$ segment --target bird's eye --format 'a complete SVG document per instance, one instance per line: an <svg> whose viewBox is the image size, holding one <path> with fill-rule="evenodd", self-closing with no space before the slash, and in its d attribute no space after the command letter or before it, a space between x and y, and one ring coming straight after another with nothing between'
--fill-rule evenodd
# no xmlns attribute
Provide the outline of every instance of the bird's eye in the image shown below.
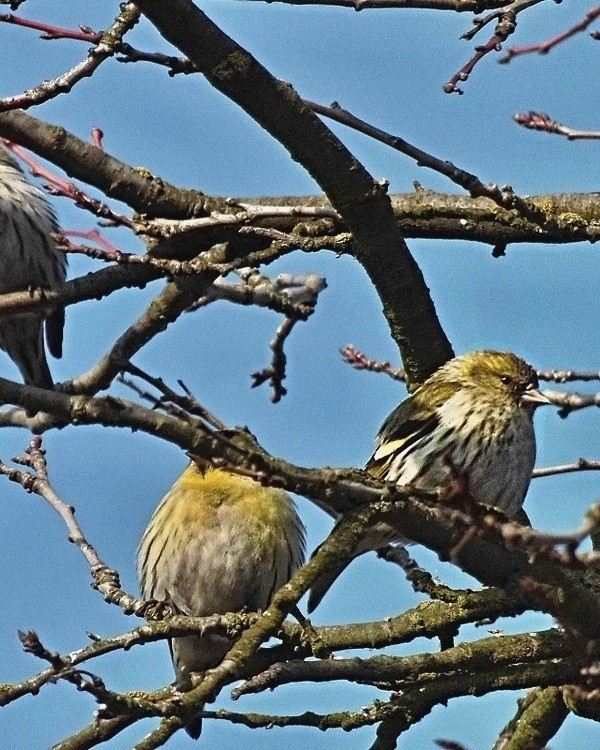
<svg viewBox="0 0 600 750"><path fill-rule="evenodd" d="M500 377L501 382L504 384L509 385L513 383L513 378L508 375L504 375Z"/></svg>

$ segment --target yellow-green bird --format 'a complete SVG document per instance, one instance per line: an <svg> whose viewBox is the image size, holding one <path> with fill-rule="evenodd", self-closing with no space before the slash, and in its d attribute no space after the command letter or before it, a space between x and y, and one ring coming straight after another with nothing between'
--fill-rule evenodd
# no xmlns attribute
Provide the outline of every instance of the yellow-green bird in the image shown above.
<svg viewBox="0 0 600 750"><path fill-rule="evenodd" d="M192 462L158 505L140 542L137 565L143 598L166 601L175 612L192 616L207 616L242 610L259 611L267 608L275 592L288 581L304 560L305 532L293 501L285 491L262 486L250 478ZM173 638L170 647L177 678L176 685L183 690L191 687L191 674L203 672L218 665L231 646L231 641L223 636L208 634ZM195 740L201 733L201 718L197 717L185 729Z"/></svg>
<svg viewBox="0 0 600 750"><path fill-rule="evenodd" d="M375 450L365 469L379 479L426 490L442 489L458 479L465 482L470 496L476 502L501 509L509 517L513 517L521 508L530 483L536 452L532 417L536 406L551 403L538 389L538 379L533 368L512 352L481 350L453 358L436 371L389 415L378 433ZM398 530L384 524L380 524L368 532L354 556L404 538ZM348 559L326 573L313 588L309 597L308 612L314 609L335 579L349 563Z"/></svg>

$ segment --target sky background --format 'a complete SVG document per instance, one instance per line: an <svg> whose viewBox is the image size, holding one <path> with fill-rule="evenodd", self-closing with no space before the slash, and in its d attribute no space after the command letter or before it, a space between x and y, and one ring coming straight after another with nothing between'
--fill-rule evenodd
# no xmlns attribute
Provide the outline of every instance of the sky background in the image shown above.
<svg viewBox="0 0 600 750"><path fill-rule="evenodd" d="M221 0L205 1L202 10L278 77L291 82L301 96L326 105L335 100L356 115L478 175L485 182L511 185L520 194L597 191L598 143L577 142L521 129L510 118L516 111L541 110L577 129L599 128L597 87L598 45L584 33L544 57L529 56L500 67L492 54L476 67L461 96L443 94L442 86L492 31L469 43L458 38L469 28L471 15L445 12L329 9ZM377 359L399 360L377 297L360 266L350 258L296 253L272 265L266 273L319 273L329 282L310 321L297 327L288 345L288 395L275 406L266 387L250 390L250 373L269 363L268 345L280 318L273 312L218 303L181 319L136 356L135 363L172 384L181 377L204 404L230 425L248 425L266 449L302 466L361 466L369 456L377 428L406 391L384 375L356 372L341 361L338 348L350 342ZM279 144L199 76L169 77L165 69L145 64L123 65L109 60L93 77L31 113L87 139L93 126L104 130L106 152L176 184L223 196L306 195L319 192L313 181ZM463 242L408 242L424 273L443 325L458 353L482 347L514 350L538 367L598 370L599 265L595 246L510 246L505 258L493 259L489 247ZM36 629L46 647L64 653L87 644L86 630L108 637L139 625L90 589L88 564L67 540L63 523L43 501L4 480L0 480L0 602L0 682L19 681L45 666L22 651L16 630ZM76 507L78 520L105 562L120 571L124 588L136 593L135 548L152 511L187 462L176 447L139 433L90 427L73 427L44 436L51 476L62 498ZM161 289L157 282L144 290L124 290L100 302L86 302L67 309L65 357L49 364L57 381L89 369ZM353 563L313 615L314 624L369 620L397 614L418 601L399 571L369 556ZM61 682L0 711L0 746L41 750L87 724L95 707L90 697ZM471 750L487 749L514 711L516 693L504 693L477 699L460 699L438 708L400 740L403 750L433 748L434 737L452 738ZM83 57L89 45L67 40L44 42L32 31L3 24L0 28L0 97L13 95L61 73ZM203 746L230 750L248 742L255 750L368 747L376 731L371 726L349 734L296 728L255 732L223 722L205 722ZM590 473L534 480L525 505L535 527L572 530L598 494L597 475ZM370 688L337 684L287 688L230 704L225 690L215 705L268 712L357 710L378 695ZM548 408L536 414L539 467L598 457L598 413L589 409L562 420ZM334 124L330 126L376 178L389 180L391 192L411 192L415 179L429 189L459 193L450 182L366 137ZM160 687L173 679L167 646L161 642L89 664L115 690ZM28 0L22 15L60 25L107 28L118 11L116 3ZM580 19L588 4L546 2L519 16L514 45L546 39ZM570 717L551 743L552 750L591 750L598 747L598 725ZM331 521L307 501L298 499L311 550L327 533ZM95 219L61 199L51 199L63 228L93 228ZM141 49L173 51L144 20L126 40ZM418 547L414 555L453 586L474 583ZM0 436L0 457L6 461L26 448L28 433L5 429ZM156 724L148 719L104 746L112 750L128 749ZM499 624L507 633L549 627L550 618L533 615ZM107 236L127 252L142 252L143 245L125 231L107 230ZM92 259L71 257L70 278L99 267ZM182 732L167 745L172 750L194 747ZM0 376L17 377L11 361L0 355ZM420 640L396 653L409 653L437 646ZM488 634L463 628L465 638Z"/></svg>

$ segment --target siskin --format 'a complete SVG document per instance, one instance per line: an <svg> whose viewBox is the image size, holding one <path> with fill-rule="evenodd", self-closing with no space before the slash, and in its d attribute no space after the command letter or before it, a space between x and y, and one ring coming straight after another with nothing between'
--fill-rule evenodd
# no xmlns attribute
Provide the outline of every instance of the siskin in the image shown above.
<svg viewBox="0 0 600 750"><path fill-rule="evenodd" d="M207 616L243 610L258 611L267 608L275 592L288 581L304 559L304 527L297 514L293 500L282 490L262 486L250 478L191 463L157 507L140 542L137 564L143 598L165 601L177 613L193 616ZM170 647L177 678L176 685L184 690L191 687L191 675L217 666L231 646L231 641L224 636L208 634L173 638ZM194 740L200 736L202 719L198 717L188 724L186 731Z"/></svg>
<svg viewBox="0 0 600 750"><path fill-rule="evenodd" d="M511 518L520 511L530 483L535 457L535 438L532 420L535 407L550 402L539 390L536 373L530 365L512 353L482 349L460 356L444 364L390 414L378 433L375 452L366 464L366 470L379 479L426 490L446 489L457 479L465 480L470 497L476 502L499 509ZM403 541L402 535L390 526L379 524L367 534L354 556L394 541ZM314 609L335 579L349 563L348 559L326 573L313 588L309 597L308 612Z"/></svg>
<svg viewBox="0 0 600 750"><path fill-rule="evenodd" d="M36 288L52 289L61 285L66 277L66 257L57 247L52 235L59 231L54 213L40 190L28 182L17 163L4 148L0 148L0 294ZM26 384L49 389L54 386L46 358L43 336L44 328L49 351L59 359L62 355L64 308L60 307L53 310L25 314L3 319L0 323L0 346L16 364Z"/></svg>

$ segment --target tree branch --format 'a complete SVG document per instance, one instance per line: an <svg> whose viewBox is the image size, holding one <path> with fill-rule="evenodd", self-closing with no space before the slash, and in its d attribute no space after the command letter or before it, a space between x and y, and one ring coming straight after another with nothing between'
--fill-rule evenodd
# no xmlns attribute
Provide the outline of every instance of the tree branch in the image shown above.
<svg viewBox="0 0 600 750"><path fill-rule="evenodd" d="M356 243L356 257L368 273L383 303L384 311L393 336L400 348L410 380L416 385L453 355L451 346L440 325L421 272L411 255L393 219L392 207L384 185L377 184L362 166L304 103L289 85L275 79L246 51L229 38L189 0L173 0L167 8L161 0L139 0L138 6L164 37L186 55L211 84L235 102L287 148L293 158L301 163L319 184L354 236Z"/></svg>
<svg viewBox="0 0 600 750"><path fill-rule="evenodd" d="M112 397L94 398L82 395L73 396L22 385L0 378L0 400L5 403L13 403L30 412L41 410L52 413L55 424L101 424L105 426L135 428L164 439L219 465L225 465L237 471L246 471L256 479L304 496L337 515L364 503L372 504L385 498L393 498L393 502L384 513L383 520L402 530L405 536L438 552L487 585L521 585L530 598L538 596L530 582L546 591L542 606L564 622L565 618L587 638L600 638L600 597L582 580L580 575L550 555L538 554L533 558L530 552L507 548L502 535L504 527L511 529L515 524L496 525L496 521L476 527L470 514L460 513L442 505L430 505L423 500L434 495L384 486L361 472L342 470L310 470L295 466L266 454L250 436L239 432L235 443L209 431L203 421L192 419L186 421L148 410L125 400Z"/></svg>
<svg viewBox="0 0 600 750"><path fill-rule="evenodd" d="M559 687L548 687L543 689L539 688L534 688L523 698L518 701L518 710L515 716L502 731L497 741L494 745L493 750L520 750L525 747L538 748L545 747L549 741L561 727L569 712L563 698L562 691Z"/></svg>
<svg viewBox="0 0 600 750"><path fill-rule="evenodd" d="M122 4L121 11L110 28L104 33L88 53L86 58L72 68L53 80L44 81L36 87L26 91L22 94L0 100L0 112L16 109L24 109L51 100L60 94L69 93L75 84L87 77L91 77L98 68L104 61L113 56L121 44L124 35L134 27L139 19L140 13L135 4L130 2ZM11 20L4 15L0 20L5 21Z"/></svg>

